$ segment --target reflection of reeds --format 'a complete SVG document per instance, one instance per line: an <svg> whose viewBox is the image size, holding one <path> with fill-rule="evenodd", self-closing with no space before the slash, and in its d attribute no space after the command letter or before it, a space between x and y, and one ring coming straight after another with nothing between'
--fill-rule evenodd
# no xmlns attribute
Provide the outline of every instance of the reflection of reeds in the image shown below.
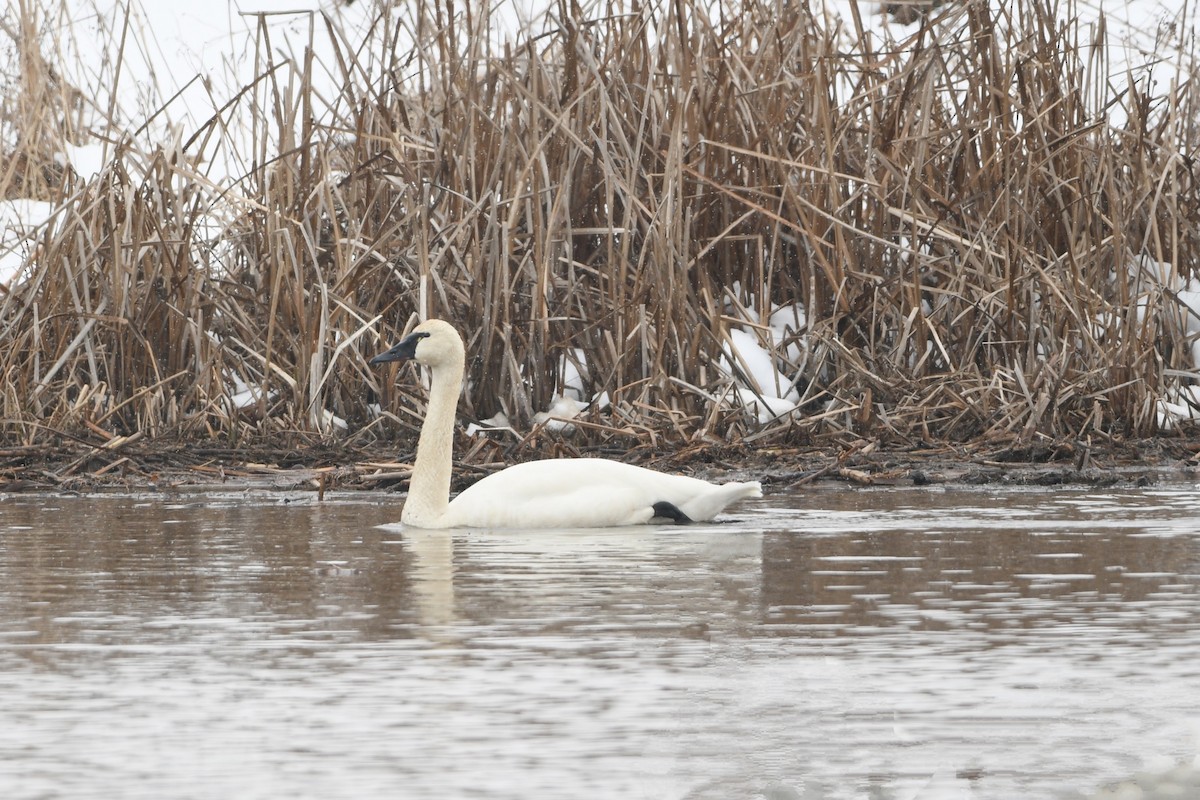
<svg viewBox="0 0 1200 800"><path fill-rule="evenodd" d="M850 51L804 4L749 1L729 17L687 0L574 14L562 2L559 27L519 45L491 46L487 18L417 1L404 18L418 20L405 32L387 3L369 48L340 43L338 63L318 66L346 77L340 97L316 97L308 59L280 60L263 24L260 78L202 128L149 153L126 139L104 172L90 181L42 168L70 131L47 120L72 118L49 64L22 51L22 63L43 71L21 81L22 102L4 106L6 130L26 132L2 160L0 196L18 196L34 177L63 207L38 243L29 273L0 294L0 368L6 429L33 443L48 429L215 437L326 428L330 411L371 436L395 425L371 425L367 402L376 395L409 430L419 422L364 360L422 313L452 318L465 330L472 355L464 413L483 418L503 409L520 429L550 401L565 351L583 348L593 389L611 394L611 410L578 427L579 437L602 439L619 430L667 441L739 438L749 432L743 413L715 405L728 379L714 366L731 319L728 293L762 316L775 304L802 302L808 313L806 361L784 369L804 386L807 417L782 421L753 437L846 432L901 441L937 437L1010 440L1151 432L1156 398L1193 365L1170 291L1155 291L1134 253L1191 274L1200 255L1194 88L1183 80L1148 94L1144 80L1111 99L1102 56L1039 3L1026 0L1002 21L984 3L944 6L899 48ZM202 176L196 155L245 119L255 120L252 166L236 186L214 187ZM1100 121L1106 103L1118 103L1128 120L1112 129ZM416 48L387 46L412 35Z"/></svg>

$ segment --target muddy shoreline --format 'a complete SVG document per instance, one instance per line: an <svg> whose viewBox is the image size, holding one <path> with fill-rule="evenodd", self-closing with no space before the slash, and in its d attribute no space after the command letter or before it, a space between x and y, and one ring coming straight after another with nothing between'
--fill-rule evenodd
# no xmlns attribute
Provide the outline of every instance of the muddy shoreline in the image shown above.
<svg viewBox="0 0 1200 800"><path fill-rule="evenodd" d="M1093 445L1076 442L998 446L947 444L898 447L860 440L804 446L699 445L670 450L645 448L623 449L566 447L561 442L513 453L497 445L469 448L455 466L455 491L484 475L513 463L541 457L601 456L713 480L758 479L766 490L839 483L860 487L947 485L1137 487L1200 479L1200 436L1191 438L1162 438ZM264 445L221 446L211 443L143 443L91 446L76 442L47 446L0 446L0 492L189 491L226 491L243 489L324 492L334 490L407 490L412 452L377 444L367 447L309 440L286 448Z"/></svg>

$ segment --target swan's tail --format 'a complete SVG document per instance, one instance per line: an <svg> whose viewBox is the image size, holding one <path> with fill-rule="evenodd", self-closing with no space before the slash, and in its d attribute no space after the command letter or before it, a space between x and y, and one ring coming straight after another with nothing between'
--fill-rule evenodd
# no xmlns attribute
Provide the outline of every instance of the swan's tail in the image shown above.
<svg viewBox="0 0 1200 800"><path fill-rule="evenodd" d="M762 497L761 483L757 481L748 482L732 482L721 485L713 485L710 490L704 492L681 505L680 509L693 521L708 521L734 503L743 499Z"/></svg>

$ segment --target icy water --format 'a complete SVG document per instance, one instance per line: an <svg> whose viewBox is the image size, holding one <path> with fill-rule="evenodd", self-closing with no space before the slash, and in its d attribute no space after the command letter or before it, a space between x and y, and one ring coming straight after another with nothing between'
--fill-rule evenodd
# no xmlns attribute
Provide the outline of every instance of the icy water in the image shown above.
<svg viewBox="0 0 1200 800"><path fill-rule="evenodd" d="M768 496L716 526L583 532L427 533L379 528L397 517L396 499L345 495L319 504L312 495L11 497L0 500L0 798L22 798L642 798L899 799L1077 797L1142 769L1192 760L1200 745L1200 486L1153 490L1022 492L826 489Z"/></svg>

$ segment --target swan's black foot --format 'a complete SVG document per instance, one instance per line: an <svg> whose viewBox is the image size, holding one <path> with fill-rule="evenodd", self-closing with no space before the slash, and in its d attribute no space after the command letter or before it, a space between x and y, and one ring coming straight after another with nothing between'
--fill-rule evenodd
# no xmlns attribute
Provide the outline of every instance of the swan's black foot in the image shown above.
<svg viewBox="0 0 1200 800"><path fill-rule="evenodd" d="M661 501L653 504L654 518L658 518L671 520L674 524L686 524L694 522L675 505L667 501Z"/></svg>

